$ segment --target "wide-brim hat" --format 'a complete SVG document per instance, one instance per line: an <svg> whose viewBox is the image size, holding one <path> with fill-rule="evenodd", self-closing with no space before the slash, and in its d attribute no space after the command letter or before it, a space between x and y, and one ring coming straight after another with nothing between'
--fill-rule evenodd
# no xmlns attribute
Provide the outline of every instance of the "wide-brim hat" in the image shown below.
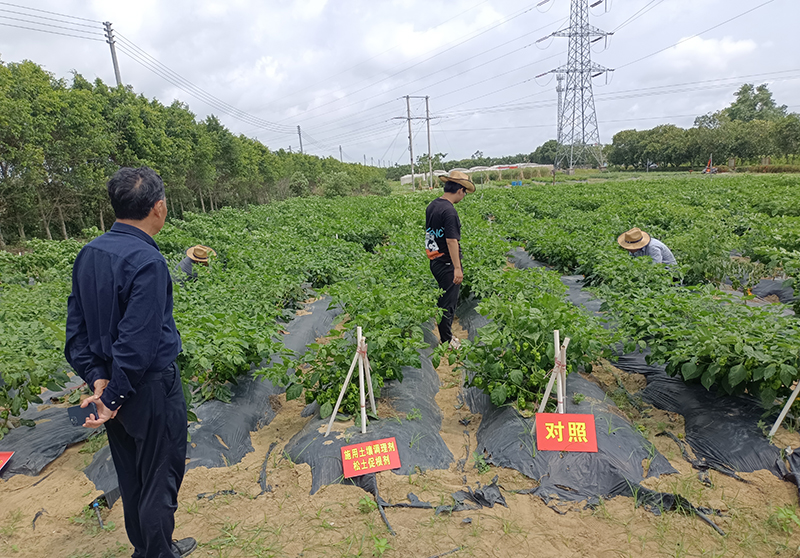
<svg viewBox="0 0 800 558"><path fill-rule="evenodd" d="M438 178L443 182L454 182L465 188L468 193L473 193L476 189L475 185L467 174L463 172L454 170L449 173L449 175L442 175Z"/></svg>
<svg viewBox="0 0 800 558"><path fill-rule="evenodd" d="M204 263L208 261L210 255L217 256L216 252L208 246L200 245L195 245L186 250L186 254L192 261L200 263Z"/></svg>
<svg viewBox="0 0 800 558"><path fill-rule="evenodd" d="M640 230L639 228L633 228L620 235L617 240L620 246L628 250L638 250L644 247L650 242L651 238L649 234Z"/></svg>

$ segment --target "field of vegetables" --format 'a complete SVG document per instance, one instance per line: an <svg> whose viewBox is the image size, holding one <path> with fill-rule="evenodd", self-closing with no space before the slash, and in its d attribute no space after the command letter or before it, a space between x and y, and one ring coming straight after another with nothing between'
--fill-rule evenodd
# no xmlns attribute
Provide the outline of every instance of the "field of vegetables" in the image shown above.
<svg viewBox="0 0 800 558"><path fill-rule="evenodd" d="M465 273L463 299L474 299L489 323L455 353L441 347L431 354L440 389L428 403L443 416L433 427L426 408L399 409L392 397L379 397L386 381L401 380L405 368L409 389L430 335L423 330L439 317L436 286L424 255L424 209L438 192L405 193L385 197L297 198L244 210L225 209L170 221L156 239L172 268L191 245L206 244L218 252L210 267L199 267L197 280L175 284L175 316L185 351L179 356L186 397L195 410L207 400L236 401L252 369L286 392L268 397L275 419L242 436L253 444L238 461L188 470L177 515L179 536L200 536L200 551L209 556L426 556L460 549L466 555L640 555L791 556L800 549L796 488L762 467L731 478L718 468L699 476L695 466L683 460L673 441L692 443L684 416L656 406L640 412L632 394L643 387L644 377L613 368L613 347L649 349L647 359L702 391L758 397L767 427L800 375L799 301L756 300L751 291L763 278L800 290L800 178L792 176L689 176L656 174L636 178L613 176L509 187L502 183L483 186L460 203ZM567 369L600 384L622 422L607 425L608 435L632 430L650 456L640 464L646 478L654 455L662 454L679 473L643 479L641 487L679 496L719 514L712 519L729 534L723 537L688 513L653 515L623 497L565 509L526 494L541 480L495 462L480 449L483 418L464 401L461 382L484 391L495 406L512 406L523 419L539 405L553 360L552 330L570 336ZM301 454L339 450L318 440L293 454L292 443L330 414L355 350L355 327L367 334L380 422L409 431L425 423L431 431L403 444L409 463L439 438L454 457L448 468L376 476L383 497L398 502L410 491L435 505L476 480L485 486L498 473L509 506L449 515L424 510L396 510L389 516L399 535L393 539L378 519L374 502L359 489L333 484L308 497L315 471ZM71 268L82 241L35 241L0 254L0 436L35 425L25 407L40 402L43 389L60 390L71 374L62 354ZM70 558L124 555L127 551L120 505L101 511L110 528L98 534L92 509L80 507L102 492L81 472L99 459L103 434L71 447L36 480L18 474L0 484L7 515L0 514L0 553L51 555L70 547ZM322 293L341 309L336 327L300 356L285 349L286 333ZM636 225L666 243L678 258L672 270L630 257L615 243L618 235ZM598 314L569 302L563 275L582 275L586 290L604 302ZM771 450L799 444L800 402L771 447L754 424L755 436ZM339 445L357 430L358 390L352 381L341 410L352 420L337 423ZM521 247L546 266L519 270L509 263L508 252ZM81 386L66 394L61 405L74 404L87 390ZM40 517L36 531L20 529L23 515ZM61 492L48 500L46 516L36 512L45 491ZM307 403L317 401L320 416L300 415ZM101 232L85 230L87 240Z"/></svg>
<svg viewBox="0 0 800 558"><path fill-rule="evenodd" d="M571 336L569 370L590 369L615 340L652 347L651 360L667 364L668 372L731 393L758 394L768 408L776 404L798 377L800 364L800 332L796 317L782 314L783 304L753 307L717 288L727 283L746 292L763 277L791 278L800 268L800 185L794 176L661 177L656 178L481 188L458 206L463 225L465 280L461 295L481 298L481 309L493 322L476 345L468 345L460 355L476 372L471 384L485 390L497 405L512 400L521 409L540 400L544 373L554 365L550 331L561 328ZM276 336L283 321L314 291L328 292L344 311L343 333L326 345L312 346L295 374L293 355L283 354L282 364L262 372L287 389L287 397L317 401L329 414L355 343L347 332L357 325L368 331L377 390L385 379L400 378L402 366L415 363L422 343L421 325L438 316L435 287L422 248L423 210L435 192L386 197L298 198L245 211L227 209L170 222L156 239L173 266L189 245L211 245L219 255L209 268L201 268L199 279L175 287L175 316L185 347L180 359L186 394L195 404L210 398L225 400L236 377L280 351ZM62 354L66 303L72 262L82 243L71 241L32 241L17 252L0 252L0 359L4 384L0 389L0 436L14 423L13 418L46 387L55 388L66 380L66 366ZM672 247L680 265L672 270L630 258L615 244L616 235L636 225ZM593 317L565 301L561 273L581 273L605 302L606 316L618 326L611 334ZM553 268L524 271L509 269L504 254L517 245ZM357 390L353 386L344 402L345 413L357 408Z"/></svg>

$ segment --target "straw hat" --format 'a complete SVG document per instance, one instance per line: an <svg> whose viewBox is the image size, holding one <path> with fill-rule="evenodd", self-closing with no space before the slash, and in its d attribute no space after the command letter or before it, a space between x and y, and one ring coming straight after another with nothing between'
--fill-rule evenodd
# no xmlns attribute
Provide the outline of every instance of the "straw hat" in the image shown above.
<svg viewBox="0 0 800 558"><path fill-rule="evenodd" d="M197 245L187 249L186 254L193 262L204 263L208 262L209 256L210 255L216 256L217 255L215 251L209 247L202 245Z"/></svg>
<svg viewBox="0 0 800 558"><path fill-rule="evenodd" d="M650 242L651 238L649 234L640 230L639 228L634 228L620 235L617 240L620 246L628 250L634 251L642 248Z"/></svg>
<svg viewBox="0 0 800 558"><path fill-rule="evenodd" d="M459 171L454 171L449 172L449 175L442 175L438 177L442 182L446 182L450 181L458 184L466 189L469 194L475 192L476 188L474 184L466 173Z"/></svg>

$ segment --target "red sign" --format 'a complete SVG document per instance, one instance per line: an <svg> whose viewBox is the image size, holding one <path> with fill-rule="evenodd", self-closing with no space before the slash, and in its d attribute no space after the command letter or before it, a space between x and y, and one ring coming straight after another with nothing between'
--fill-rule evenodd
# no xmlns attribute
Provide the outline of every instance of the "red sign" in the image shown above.
<svg viewBox="0 0 800 558"><path fill-rule="evenodd" d="M7 463L11 458L13 456L14 452L0 452L0 472L4 468Z"/></svg>
<svg viewBox="0 0 800 558"><path fill-rule="evenodd" d="M395 438L393 437L384 439L347 446L341 448L344 478L348 478L381 471L399 468L401 465Z"/></svg>
<svg viewBox="0 0 800 558"><path fill-rule="evenodd" d="M537 450L553 451L598 452L594 415L590 414L571 414L537 413L536 418Z"/></svg>

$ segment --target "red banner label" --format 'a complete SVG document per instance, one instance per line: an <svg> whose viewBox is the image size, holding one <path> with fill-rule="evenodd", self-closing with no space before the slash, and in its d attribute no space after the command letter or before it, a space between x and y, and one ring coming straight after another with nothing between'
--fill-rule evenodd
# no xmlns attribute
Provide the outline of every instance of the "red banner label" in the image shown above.
<svg viewBox="0 0 800 558"><path fill-rule="evenodd" d="M13 456L14 452L0 452L0 472L4 468L7 463L11 458Z"/></svg>
<svg viewBox="0 0 800 558"><path fill-rule="evenodd" d="M536 427L537 449L545 451L598 452L594 415L590 414L570 414L538 413L536 417Z"/></svg>
<svg viewBox="0 0 800 558"><path fill-rule="evenodd" d="M401 465L395 437L341 447L344 478L350 478L370 473L399 468Z"/></svg>

